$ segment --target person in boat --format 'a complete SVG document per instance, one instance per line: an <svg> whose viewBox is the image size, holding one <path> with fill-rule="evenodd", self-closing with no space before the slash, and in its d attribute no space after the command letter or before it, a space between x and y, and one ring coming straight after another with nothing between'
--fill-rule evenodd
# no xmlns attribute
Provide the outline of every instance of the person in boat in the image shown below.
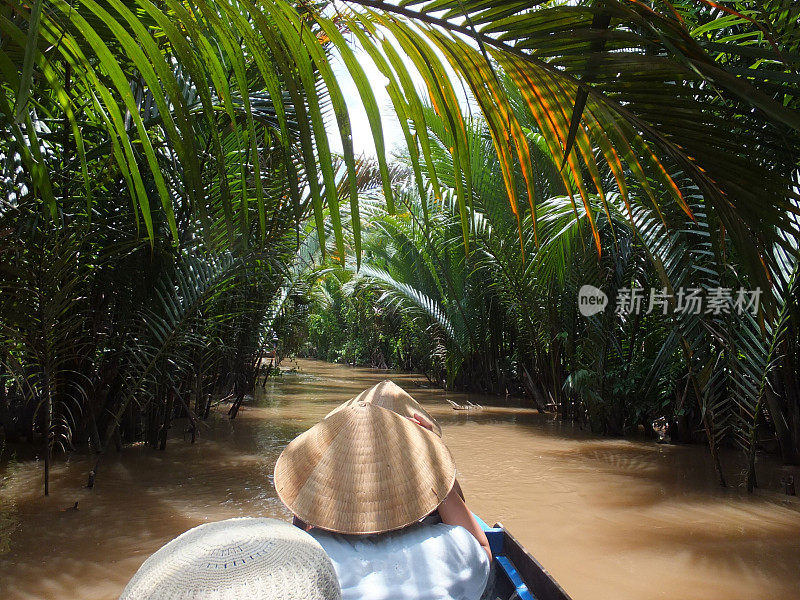
<svg viewBox="0 0 800 600"><path fill-rule="evenodd" d="M408 418L364 400L340 408L291 442L283 451L275 465L274 482L278 495L300 524L319 542L331 558L339 578L343 600L381 600L388 599L423 600L479 600L487 587L492 554L486 537L455 487L456 468L451 454L428 420L420 416Z"/></svg>
<svg viewBox="0 0 800 600"><path fill-rule="evenodd" d="M266 518L236 518L218 522L204 524L189 530L166 544L147 559L129 582L119 600L341 600L341 592L333 564L321 545L309 534L284 521Z"/></svg>
<svg viewBox="0 0 800 600"><path fill-rule="evenodd" d="M326 415L326 418L347 407L360 402L366 402L392 411L431 431L441 438L442 430L437 421L407 392L402 387L387 379L363 391L351 399L341 404ZM454 486L461 499L465 499L460 483L456 480Z"/></svg>

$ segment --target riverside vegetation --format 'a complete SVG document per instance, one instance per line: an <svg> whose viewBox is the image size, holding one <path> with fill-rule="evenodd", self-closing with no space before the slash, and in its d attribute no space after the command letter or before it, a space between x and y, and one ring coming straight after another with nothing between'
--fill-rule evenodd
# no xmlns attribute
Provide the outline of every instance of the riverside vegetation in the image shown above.
<svg viewBox="0 0 800 600"><path fill-rule="evenodd" d="M535 406L581 422L600 434L625 435L662 418L673 440L707 443L722 485L726 483L719 450L735 444L748 456L744 484L755 487L758 451L778 452L788 464L800 461L800 416L797 248L800 151L800 6L789 0L715 2L417 0L332 2L234 1L2 0L0 14L0 425L6 442L34 444L43 461L45 495L52 455L88 449L94 457L87 482L102 474L102 457L110 448L141 441L163 450L173 418L188 417L192 440L216 397L230 397L232 418L263 372L276 339L278 356L294 352L424 372L437 384L525 395ZM690 313L671 310L625 315L609 310L588 319L578 313L577 290L590 283L615 299L624 288L658 289L675 298L679 289L761 289L759 310ZM348 103L332 66L334 59L350 74L366 111L376 150L375 160L354 156ZM406 145L388 158L379 105L362 64L380 71ZM341 138L342 155L332 153L327 128Z"/></svg>

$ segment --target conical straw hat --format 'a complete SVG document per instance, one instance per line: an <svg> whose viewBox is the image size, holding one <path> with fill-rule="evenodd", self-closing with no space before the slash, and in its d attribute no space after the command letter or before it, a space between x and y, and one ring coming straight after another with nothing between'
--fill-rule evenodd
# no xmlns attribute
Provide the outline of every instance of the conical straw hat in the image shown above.
<svg viewBox="0 0 800 600"><path fill-rule="evenodd" d="M390 531L409 525L431 513L445 498L455 482L456 467L451 454L439 437L396 413L362 401L335 412L295 439L284 449L275 466L274 481L279 497L290 510L307 524L340 533L355 534L369 534Z"/></svg>
<svg viewBox="0 0 800 600"><path fill-rule="evenodd" d="M441 427L431 415L409 394L402 388L390 380L385 380L370 388L363 391L353 398L345 402L329 413L328 417L343 408L361 401L368 402L407 417L413 417L416 412L432 423L434 432L441 437Z"/></svg>
<svg viewBox="0 0 800 600"><path fill-rule="evenodd" d="M198 526L173 539L146 560L122 592L121 600L341 600L341 592L333 564L321 545L310 535L287 522L265 518L237 518Z"/></svg>

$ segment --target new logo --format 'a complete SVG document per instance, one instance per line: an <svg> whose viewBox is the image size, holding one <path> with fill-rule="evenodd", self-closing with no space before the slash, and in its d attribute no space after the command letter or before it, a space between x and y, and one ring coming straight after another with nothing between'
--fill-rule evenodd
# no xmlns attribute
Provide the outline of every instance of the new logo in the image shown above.
<svg viewBox="0 0 800 600"><path fill-rule="evenodd" d="M579 310L582 315L586 317L590 317L603 311L608 304L608 297L603 291L591 285L583 285L580 289L578 295L578 300Z"/></svg>

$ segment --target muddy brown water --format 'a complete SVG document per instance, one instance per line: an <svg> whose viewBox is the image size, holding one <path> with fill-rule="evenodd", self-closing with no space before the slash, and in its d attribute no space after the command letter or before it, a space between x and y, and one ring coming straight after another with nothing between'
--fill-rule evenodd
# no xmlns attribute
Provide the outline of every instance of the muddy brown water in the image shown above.
<svg viewBox="0 0 800 600"><path fill-rule="evenodd" d="M444 399L488 404L490 399L428 389L417 375L391 375L440 419L445 439L455 457L470 508L489 522L502 521L577 600L641 600L656 599L709 600L800 599L800 505L776 495L748 497L739 490L719 490L705 448L657 445L651 442L596 438L523 408L488 408L470 413L453 411ZM94 490L85 489L88 458L74 455L55 464L51 476L51 496L43 498L41 463L21 460L0 470L4 482L0 495L0 600L54 599L115 600L130 577L150 553L181 532L200 523L237 516L290 516L276 497L271 478L275 460L287 442L322 418L334 406L387 376L385 372L301 360L299 372L268 383L231 423L222 411L211 418L194 445L181 438L185 423L177 421L165 452L141 446L110 453L102 463ZM785 469L764 459L762 485L773 488ZM78 511L65 510L78 501Z"/></svg>

